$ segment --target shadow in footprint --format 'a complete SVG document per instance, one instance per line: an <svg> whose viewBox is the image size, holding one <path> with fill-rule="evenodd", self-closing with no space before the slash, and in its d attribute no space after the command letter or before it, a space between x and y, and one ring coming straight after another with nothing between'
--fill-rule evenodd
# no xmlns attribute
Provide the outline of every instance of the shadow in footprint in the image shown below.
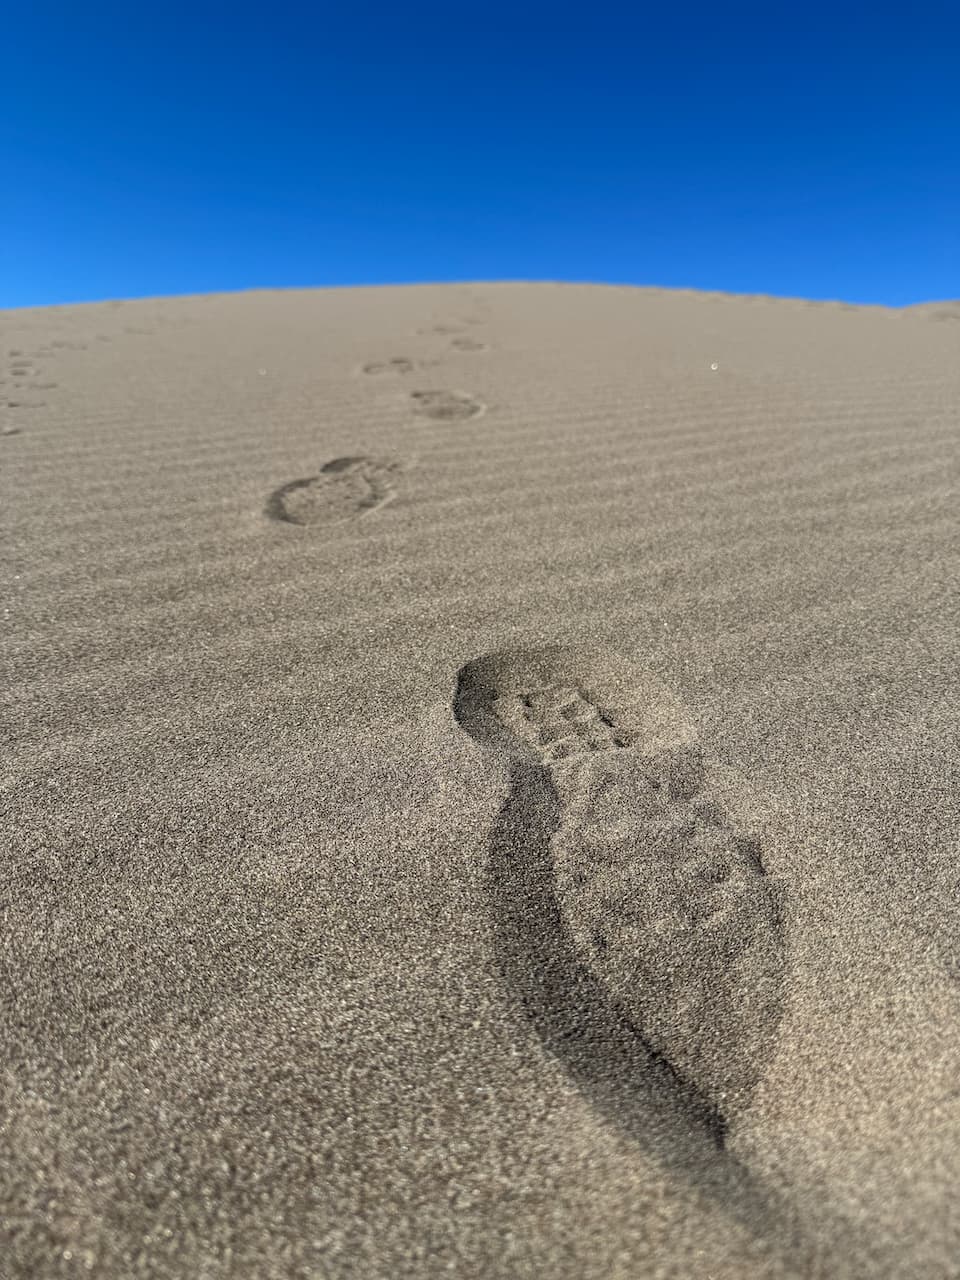
<svg viewBox="0 0 960 1280"><path fill-rule="evenodd" d="M501 969L546 1047L560 1058L579 1083L614 1107L619 1120L648 1133L652 1128L681 1124L686 1134L692 1126L715 1148L722 1148L725 1124L714 1108L672 1070L668 1063L650 1050L604 988L581 964L563 921L554 890L551 839L560 826L560 801L546 768L535 764L516 764L512 770L510 792L490 836L488 889L497 931Z"/></svg>
<svg viewBox="0 0 960 1280"><path fill-rule="evenodd" d="M724 1148L725 1124L714 1109L660 1057L651 1051L603 986L581 965L553 894L551 840L560 823L560 802L546 769L534 764L518 764L512 769L509 793L490 834L486 889L493 919L497 965L506 990L517 1000L545 1049L554 1056L596 1110L658 1162L667 1176L678 1178L707 1204L716 1204L751 1233L761 1246L800 1275L824 1277L845 1274L895 1276L874 1258L867 1230L850 1223L825 1206L813 1232L801 1221L799 1209Z"/></svg>
<svg viewBox="0 0 960 1280"><path fill-rule="evenodd" d="M584 651L541 650L529 654L511 650L469 664L460 671L452 710L457 723L481 745L494 750L509 768L509 791L490 834L486 886L493 924L496 961L505 987L547 1051L556 1058L596 1110L694 1192L748 1228L760 1248L809 1276L841 1273L832 1267L837 1260L869 1259L872 1272L877 1273L867 1234L826 1205L811 1232L790 1199L764 1183L725 1146L728 1123L712 1089L686 1076L643 1034L633 994L608 982L603 967L592 961L577 936L576 918L558 888L558 851L583 771L604 774L618 757L632 774L634 749L658 740L684 743L692 732L679 705L643 676L635 687L630 665L582 656ZM602 731L610 740L598 748L602 762L572 760L571 737L559 738L541 728L521 743L509 704L530 678L558 709L566 710L575 683L584 705L606 693L621 710L591 717L577 707L565 730L583 742ZM688 753L679 752L675 785L678 804L697 780L688 778ZM626 908L616 882L602 909L611 918ZM648 695L660 701L645 708L630 708ZM520 695L528 711L537 699ZM634 713L648 717L639 731ZM561 687L543 690L551 678Z"/></svg>

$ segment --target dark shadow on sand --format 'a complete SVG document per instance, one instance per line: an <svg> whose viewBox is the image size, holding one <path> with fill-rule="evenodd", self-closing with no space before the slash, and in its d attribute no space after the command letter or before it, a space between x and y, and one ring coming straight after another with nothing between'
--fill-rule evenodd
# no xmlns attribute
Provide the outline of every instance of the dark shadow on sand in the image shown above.
<svg viewBox="0 0 960 1280"><path fill-rule="evenodd" d="M725 1212L748 1229L764 1252L803 1277L881 1275L865 1234L829 1211L817 1219L815 1237L803 1223L796 1208L724 1149L724 1122L698 1092L649 1048L597 980L580 964L553 891L550 841L559 824L559 801L548 770L537 764L517 763L512 768L509 792L489 839L488 892L493 914L498 964L507 989L519 1002L546 1049L557 1058L595 1108L659 1162L669 1176L682 1179L706 1203L720 1204Z"/></svg>

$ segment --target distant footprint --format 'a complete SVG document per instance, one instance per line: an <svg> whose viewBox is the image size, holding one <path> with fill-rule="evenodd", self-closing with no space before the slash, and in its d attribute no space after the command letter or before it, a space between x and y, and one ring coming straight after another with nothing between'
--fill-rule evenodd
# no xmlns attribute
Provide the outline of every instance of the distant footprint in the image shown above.
<svg viewBox="0 0 960 1280"><path fill-rule="evenodd" d="M479 351L487 349L487 344L470 338L457 338L452 340L451 347L460 351Z"/></svg>
<svg viewBox="0 0 960 1280"><path fill-rule="evenodd" d="M416 366L412 360L402 357L395 357L385 361L365 363L361 368L361 373L372 376L379 376L387 374L405 375L413 372Z"/></svg>
<svg viewBox="0 0 960 1280"><path fill-rule="evenodd" d="M485 410L485 404L466 393L447 390L423 390L411 392L411 399L414 412L421 416L440 421L468 420L480 416Z"/></svg>
<svg viewBox="0 0 960 1280"><path fill-rule="evenodd" d="M459 323L442 323L417 330L419 334L426 335L430 335L434 334L443 335L453 335L462 333L464 329L464 325Z"/></svg>
<svg viewBox="0 0 960 1280"><path fill-rule="evenodd" d="M265 513L274 519L300 525L331 524L368 514L384 506L396 497L396 480L407 468L405 464L397 460L359 456L339 458L327 463L318 475L290 482L277 489L268 500Z"/></svg>
<svg viewBox="0 0 960 1280"><path fill-rule="evenodd" d="M513 766L513 794L507 804L516 856L523 857L519 822L534 831L549 811L547 866L553 901L581 966L654 1054L718 1117L720 1132L747 1104L773 1047L782 1010L784 977L783 937L777 883L767 877L757 842L739 829L712 791L694 729L678 701L658 682L628 662L576 649L551 648L531 651L508 650L469 662L459 673L453 712L462 729Z"/></svg>

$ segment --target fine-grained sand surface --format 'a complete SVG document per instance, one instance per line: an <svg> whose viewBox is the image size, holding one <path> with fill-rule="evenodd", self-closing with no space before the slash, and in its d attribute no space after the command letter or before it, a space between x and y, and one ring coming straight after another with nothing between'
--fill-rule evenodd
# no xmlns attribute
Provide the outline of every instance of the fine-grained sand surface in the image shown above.
<svg viewBox="0 0 960 1280"><path fill-rule="evenodd" d="M699 1278L960 1276L960 629L960 303L890 309L630 288L509 284L266 292L0 313L4 748L0 771L2 1046L0 1125L0 1278L273 1277Z"/></svg>

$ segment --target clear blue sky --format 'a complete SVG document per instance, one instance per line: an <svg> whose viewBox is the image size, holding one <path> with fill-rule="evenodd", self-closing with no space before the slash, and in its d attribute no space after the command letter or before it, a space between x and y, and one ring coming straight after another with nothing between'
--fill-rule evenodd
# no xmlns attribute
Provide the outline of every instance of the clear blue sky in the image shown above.
<svg viewBox="0 0 960 1280"><path fill-rule="evenodd" d="M301 4L111 3L26 0L3 11L0 89L0 307L256 287L479 279L562 279L666 285L898 304L960 295L960 7L956 3L838 4L617 3L543 4L540 0Z"/></svg>

